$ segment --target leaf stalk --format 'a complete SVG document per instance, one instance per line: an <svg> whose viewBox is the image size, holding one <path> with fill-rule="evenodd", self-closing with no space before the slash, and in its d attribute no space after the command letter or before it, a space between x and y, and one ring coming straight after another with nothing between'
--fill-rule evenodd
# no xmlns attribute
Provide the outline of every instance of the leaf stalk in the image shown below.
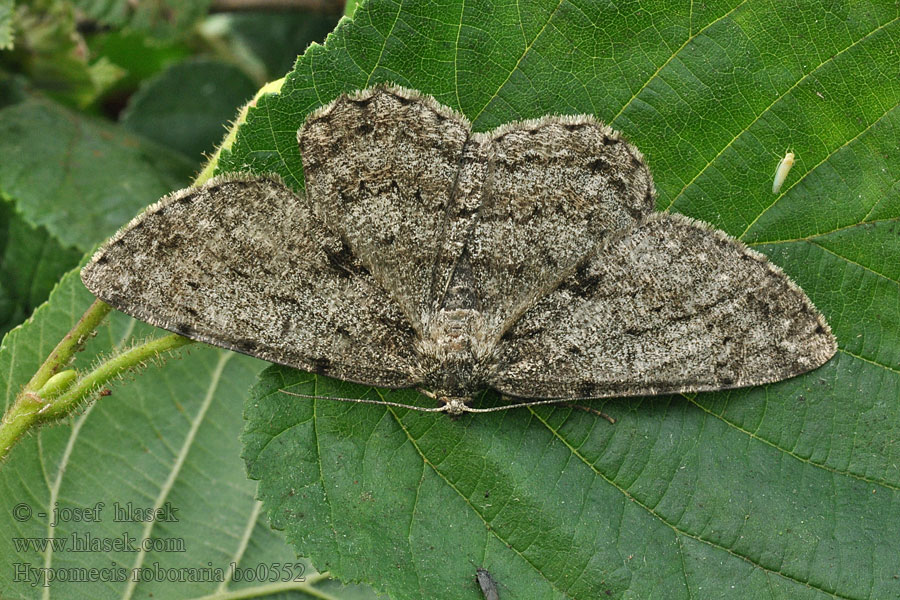
<svg viewBox="0 0 900 600"><path fill-rule="evenodd" d="M150 360L194 341L176 334L172 334L146 342L105 361L81 378L77 378L75 370L61 371L110 311L112 307L96 300L82 317L50 354L29 382L25 385L14 403L0 422L0 461L5 459L13 445L31 428L39 424L63 418L71 413L93 394L101 390L105 384L129 370L142 366Z"/></svg>

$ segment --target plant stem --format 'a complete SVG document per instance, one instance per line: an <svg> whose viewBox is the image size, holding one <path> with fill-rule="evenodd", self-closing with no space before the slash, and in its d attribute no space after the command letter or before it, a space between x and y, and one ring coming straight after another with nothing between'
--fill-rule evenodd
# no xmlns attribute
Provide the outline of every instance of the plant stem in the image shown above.
<svg viewBox="0 0 900 600"><path fill-rule="evenodd" d="M174 334L155 339L131 349L105 362L73 384L55 398L42 398L38 392L51 374L66 364L85 336L95 329L104 315L112 309L97 300L61 342L57 346L39 370L18 396L14 404L0 422L0 460L5 459L14 443L32 427L40 423L64 417L88 397L108 382L128 370L142 365L146 361L164 353L193 342L193 340Z"/></svg>
<svg viewBox="0 0 900 600"><path fill-rule="evenodd" d="M143 365L146 361L162 354L193 342L194 341L176 334L171 334L166 336L148 341L104 362L93 371L81 378L64 393L60 395L41 410L41 421L50 420L64 416L74 408L84 399L110 381L126 371Z"/></svg>
<svg viewBox="0 0 900 600"><path fill-rule="evenodd" d="M23 392L33 392L42 388L47 381L63 367L68 364L74 354L113 308L99 300L95 300L75 325L57 345L31 379L24 387Z"/></svg>

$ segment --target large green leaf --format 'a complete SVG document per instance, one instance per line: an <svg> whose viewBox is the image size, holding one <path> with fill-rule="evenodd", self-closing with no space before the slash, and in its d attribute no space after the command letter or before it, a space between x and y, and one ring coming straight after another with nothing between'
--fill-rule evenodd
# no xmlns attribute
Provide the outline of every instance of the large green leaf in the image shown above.
<svg viewBox="0 0 900 600"><path fill-rule="evenodd" d="M398 598L478 598L473 565L485 565L501 584L501 595L525 598L899 598L900 512L895 505L900 482L900 258L898 172L900 7L895 3L743 0L599 2L536 0L514 2L366 2L326 40L304 53L279 94L261 98L221 165L224 170L276 171L299 190L304 180L294 133L310 111L345 92L388 80L421 90L468 115L477 131L547 113L592 113L624 132L646 154L659 188L658 206L712 223L767 254L803 287L834 328L841 350L827 365L803 377L747 390L604 402L602 408L620 419L614 427L583 411L549 407L451 419L399 409L288 398L279 389L334 396L386 395L274 366L266 371L246 409L245 458L270 518L300 553L344 579L368 581ZM775 167L788 147L798 159L780 194L770 193ZM411 392L394 392L388 399L425 402Z"/></svg>
<svg viewBox="0 0 900 600"><path fill-rule="evenodd" d="M248 77L236 67L219 61L197 60L175 64L157 76L145 82L131 98L121 118L122 125L132 131L199 161L204 152L212 154L217 144L221 142L229 120L234 118L238 108L252 98L256 89Z"/></svg>
<svg viewBox="0 0 900 600"><path fill-rule="evenodd" d="M46 228L61 244L87 251L149 204L168 192L186 184L193 170L192 164L180 155L115 126L86 117L46 100L29 100L0 110L0 193L15 202L17 209L29 224Z"/></svg>
<svg viewBox="0 0 900 600"><path fill-rule="evenodd" d="M45 301L62 275L76 265L81 257L81 252L62 247L45 229L32 227L17 214L10 203L0 201L0 338L12 327L22 322L40 304Z"/></svg>
<svg viewBox="0 0 900 600"><path fill-rule="evenodd" d="M269 597L294 598L333 593L349 598L373 598L364 588L341 591L338 583L323 579L264 524L258 501L239 461L240 404L264 363L243 356L198 345L111 387L111 393L60 425L42 428L18 444L0 470L0 596L5 600L46 598L87 599L137 598L190 599L243 591L246 598ZM49 300L29 321L6 336L0 349L0 389L4 390L4 409L9 407L21 387L94 299L74 272L64 278ZM158 331L115 312L73 364L74 368L87 368L101 356ZM129 502L137 508L174 507L175 522L116 522L115 503L125 508ZM95 522L51 522L52 509L92 509L99 501L105 504ZM110 543L125 536L137 550L144 538L159 546L144 552L90 549L89 543ZM89 571L116 568L142 573L143 581L104 581ZM222 569L227 579L233 561L243 577L220 581L185 569ZM296 564L302 563L308 583L285 581L280 565L289 565L294 575L301 573ZM51 536L67 547L36 547ZM44 588L39 569L55 578ZM250 576L274 578L269 580L247 580Z"/></svg>

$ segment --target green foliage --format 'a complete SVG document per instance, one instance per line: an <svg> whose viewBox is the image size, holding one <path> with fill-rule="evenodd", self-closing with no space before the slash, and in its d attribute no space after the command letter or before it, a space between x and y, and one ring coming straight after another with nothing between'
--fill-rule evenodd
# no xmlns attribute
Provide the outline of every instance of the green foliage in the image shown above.
<svg viewBox="0 0 900 600"><path fill-rule="evenodd" d="M255 56L262 63L268 79L279 77L291 70L299 54L304 53L311 40L322 40L336 26L337 18L333 15L325 15L299 12L282 14L275 20L270 14L252 13L236 13L228 16L228 26L233 45L243 53Z"/></svg>
<svg viewBox="0 0 900 600"><path fill-rule="evenodd" d="M90 17L105 25L121 28L128 28L145 32L155 37L169 37L182 32L193 25L205 15L209 4L209 0L157 0L150 2L135 2L127 0L73 0L73 4Z"/></svg>
<svg viewBox="0 0 900 600"><path fill-rule="evenodd" d="M191 53L186 44L176 39L164 41L148 37L137 32L116 30L100 31L97 35L88 37L85 42L93 55L100 56L122 70L124 74L109 93L113 98L103 98L107 101L113 100L119 94L131 94L146 80L156 76L168 67L190 57Z"/></svg>
<svg viewBox="0 0 900 600"><path fill-rule="evenodd" d="M10 202L0 202L0 337L30 314L39 304L45 300L62 275L76 265L81 257L81 252L64 247L43 228L32 227L14 211Z"/></svg>
<svg viewBox="0 0 900 600"><path fill-rule="evenodd" d="M169 191L187 185L193 166L180 155L113 126L71 111L47 101L30 100L0 110L0 191L16 201L18 209L29 223L44 227L64 245L86 251L111 234L140 210Z"/></svg>
<svg viewBox="0 0 900 600"><path fill-rule="evenodd" d="M246 479L239 457L240 405L264 363L233 353L197 346L112 387L112 392L60 426L43 428L23 441L0 467L0 498L4 499L0 522L0 596L6 600L30 600L41 596L42 585L14 579L16 564L59 569L146 569L217 568L227 571L232 561L242 569L271 568L274 563L303 563L308 583L286 581L283 597L301 597L290 590L312 589L320 593L341 591L338 583L324 581L304 560L297 560L280 536L267 526L254 497L254 484ZM7 390L4 409L9 407L12 396L27 380L94 299L78 279L77 271L65 276L47 304L38 309L30 321L7 335L0 349L0 388ZM279 589L265 581L185 583L150 574L150 580L130 588L129 582L54 581L49 588L52 597L80 600L129 597L153 597L175 600L244 589L248 597L267 597ZM115 312L78 356L74 366L81 369L114 351L161 332ZM14 538L35 536L73 539L130 537L137 548L144 537L183 550L123 551L107 552L16 548ZM175 507L176 522L114 522L114 502L123 507L131 502L134 507ZM50 519L37 516L39 511L51 515L58 502L59 508L92 508L99 502L106 503L99 523L67 521L50 527ZM21 502L32 508L32 518L16 521L11 508ZM363 590L355 589L347 598L373 597Z"/></svg>
<svg viewBox="0 0 900 600"><path fill-rule="evenodd" d="M7 50L13 48L14 9L14 0L0 0L0 50Z"/></svg>
<svg viewBox="0 0 900 600"><path fill-rule="evenodd" d="M236 67L217 61L189 61L175 64L156 77L147 81L133 97L121 118L121 123L127 128L165 146L179 151L186 156L199 160L204 151L211 154L225 133L224 124L235 117L237 108L253 97L256 87L250 79Z"/></svg>
<svg viewBox="0 0 900 600"><path fill-rule="evenodd" d="M42 90L55 99L73 107L82 108L89 106L119 80L124 73L104 57L90 58L85 51L83 38L77 30L75 13L71 5L60 0L36 0L29 3L20 3L15 12L16 36L15 47L12 53L0 53L0 69L5 66L29 77L31 87Z"/></svg>
<svg viewBox="0 0 900 600"><path fill-rule="evenodd" d="M48 527L46 519L18 522L0 510L0 597L35 598L43 589L11 580L14 562L53 567L163 566L224 566L237 555L242 566L293 560L294 550L343 580L368 582L398 598L479 598L474 566L486 566L499 581L501 597L540 598L886 598L899 596L900 526L893 500L900 483L900 317L900 224L897 55L898 5L872 0L827 4L812 0L575 2L550 0L406 3L372 0L299 60L280 93L261 98L219 170L276 171L300 191L304 179L294 134L308 112L344 92L388 80L421 90L470 116L477 130L547 113L592 113L625 133L647 156L659 189L658 206L711 222L768 255L804 288L835 329L841 351L823 369L779 384L739 391L593 403L619 419L615 426L575 408L546 407L452 419L397 409L286 397L277 390L428 403L411 391L376 391L273 366L197 345L160 365L152 365L60 426L42 428L20 443L0 469L0 497L29 503L37 510L117 502L149 507L169 500L184 511L180 523L152 525L104 522L98 527ZM0 195L11 203L0 205L0 321L12 326L41 300L57 274L150 202L184 184L194 165L183 159L187 130L154 143L112 122L136 85L147 82L127 113L135 124L151 114L137 109L161 104L150 90L177 70L147 81L205 43L252 78L286 63L305 45L258 15L220 38L192 37L193 9L177 3L78 2L93 18L129 27L80 40L66 3L42 0L58 12L24 12L16 24L26 42L0 59ZM6 335L0 348L0 379L7 405L92 300L72 272L27 323ZM107 537L184 538L188 553L14 552L13 536L65 536L77 531ZM100 357L155 332L118 314L103 327L71 367L83 371ZM215 593L219 584L140 583L130 597L192 598ZM78 598L128 597L127 585L54 583L51 597ZM770 194L775 167L788 147L798 158L779 196ZM244 409L243 457L263 501L259 504L238 460L239 403L256 382ZM315 580L315 593L354 598L365 592ZM54 98L95 116L33 96L35 89L56 90ZM277 591L244 582L250 598ZM170 36L164 45L145 36L148 30ZM290 547L265 522L285 530Z"/></svg>
<svg viewBox="0 0 900 600"><path fill-rule="evenodd" d="M670 598L879 598L896 596L900 529L893 497L900 484L900 430L900 282L898 267L900 83L895 74L900 23L896 4L860 2L842 4L749 2L590 3L538 0L529 2L401 4L378 0L363 5L325 43L307 50L279 93L261 99L220 164L222 170L274 171L302 190L302 164L293 134L309 112L342 93L387 80L421 90L468 115L477 131L547 113L593 113L623 132L646 154L658 186L658 206L712 223L768 255L804 288L835 330L841 349L832 361L812 373L778 384L728 392L596 403L620 421L614 426L578 409L546 407L451 419L399 409L288 398L279 389L319 395L427 402L412 392L383 393L277 367L266 370L245 408L244 456L273 523L298 550L345 580L369 581L397 598L478 598L472 563L487 566L511 596L533 598L663 597ZM779 195L770 193L775 167L789 146L798 159Z"/></svg>

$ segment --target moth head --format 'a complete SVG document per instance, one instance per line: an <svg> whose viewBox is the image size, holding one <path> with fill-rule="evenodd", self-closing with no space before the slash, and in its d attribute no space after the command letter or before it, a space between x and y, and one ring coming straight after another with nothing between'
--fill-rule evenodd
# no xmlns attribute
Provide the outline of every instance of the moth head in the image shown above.
<svg viewBox="0 0 900 600"><path fill-rule="evenodd" d="M445 412L450 415L460 415L466 412L470 412L470 410L466 403L471 399L469 397L439 396L438 400L442 403L442 407Z"/></svg>

